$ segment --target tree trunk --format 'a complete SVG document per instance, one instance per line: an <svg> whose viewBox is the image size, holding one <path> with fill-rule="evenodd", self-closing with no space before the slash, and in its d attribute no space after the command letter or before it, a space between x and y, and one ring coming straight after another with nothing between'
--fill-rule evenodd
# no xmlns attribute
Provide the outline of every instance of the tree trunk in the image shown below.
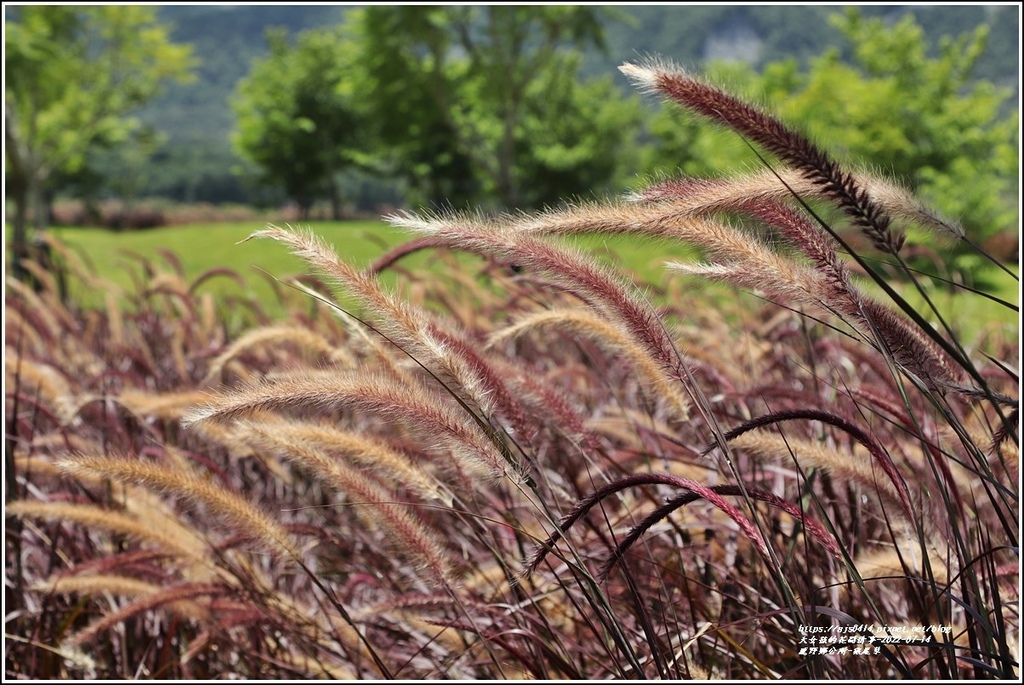
<svg viewBox="0 0 1024 685"><path fill-rule="evenodd" d="M28 231L29 179L32 173L28 171L26 159L27 153L21 141L15 134L15 120L11 107L5 110L5 196L13 201L15 206L15 214L13 220L13 233L10 245L10 263L11 275L18 280L24 280L26 273L20 262L28 255Z"/></svg>
<svg viewBox="0 0 1024 685"><path fill-rule="evenodd" d="M14 180L8 177L8 190L13 200L15 207L15 212L13 220L13 234L10 246L10 260L11 275L18 280L23 280L27 273L22 266L22 260L28 256L29 249L28 240L28 195L26 185L20 180Z"/></svg>
<svg viewBox="0 0 1024 685"><path fill-rule="evenodd" d="M8 174L6 188L8 196L14 203L14 218L12 222L12 234L10 242L10 274L20 281L24 281L28 273L22 265L22 260L32 257L32 251L29 239L29 210L31 203L30 179L20 175Z"/></svg>
<svg viewBox="0 0 1024 685"><path fill-rule="evenodd" d="M519 205L518 189L515 177L515 138L516 118L511 108L503 116L504 131L498 152L498 169L497 188L500 200L506 211L515 210Z"/></svg>
<svg viewBox="0 0 1024 685"><path fill-rule="evenodd" d="M43 230L48 227L49 219L49 205L42 180L31 175L28 180L27 196L31 207L32 217L32 226L38 230Z"/></svg>
<svg viewBox="0 0 1024 685"><path fill-rule="evenodd" d="M337 180L333 172L328 174L327 178L331 209L331 216L333 221L342 221L342 207L340 193L338 186Z"/></svg>

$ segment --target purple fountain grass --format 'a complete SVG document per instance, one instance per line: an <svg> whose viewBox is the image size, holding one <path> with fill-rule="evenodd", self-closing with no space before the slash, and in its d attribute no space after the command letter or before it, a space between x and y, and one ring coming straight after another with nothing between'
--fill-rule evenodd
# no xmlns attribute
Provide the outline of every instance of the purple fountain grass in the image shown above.
<svg viewBox="0 0 1024 685"><path fill-rule="evenodd" d="M203 384L210 384L221 375L226 365L247 350L273 344L286 344L293 345L309 354L312 358L321 357L334 363L350 367L355 366L355 360L347 349L333 344L320 334L305 327L290 325L278 325L258 328L248 331L232 343L211 362Z"/></svg>
<svg viewBox="0 0 1024 685"><path fill-rule="evenodd" d="M645 473L630 475L607 485L576 503L572 510L560 522L557 530L539 544L525 568L527 576L536 570L559 539L581 518L604 499L623 490L640 485L656 484L673 486L685 489L714 505L736 523L740 530L767 563L772 564L765 540L753 522L736 507L724 499L715 489L686 478L662 473Z"/></svg>
<svg viewBox="0 0 1024 685"><path fill-rule="evenodd" d="M164 607L169 609L182 608L190 614L203 613L190 608L196 605L193 598L220 594L224 592L223 586L217 584L195 583L183 583L172 587L162 588L156 587L150 592L130 602L119 609L96 620L84 629L68 638L68 645L80 646L94 640L98 634L108 631L118 624L142 613ZM117 592L118 583L114 583L106 590ZM56 590L61 592L61 586L58 582Z"/></svg>
<svg viewBox="0 0 1024 685"><path fill-rule="evenodd" d="M457 412L437 392L432 393L424 387L408 387L390 376L326 371L307 371L255 384L226 393L198 409L184 420L185 425L208 421L227 421L262 411L286 411L290 409L309 409L327 411L349 408L356 408L404 422L413 430L423 430L448 445L458 467L478 477L497 479L504 475L517 482L521 480L521 466L507 461L510 457L502 453L473 420Z"/></svg>
<svg viewBox="0 0 1024 685"><path fill-rule="evenodd" d="M774 201L752 200L737 204L736 209L747 213L779 231L783 237L811 259L819 276L764 248L755 251L753 241L745 251L728 251L712 247L712 253L727 257L730 263L723 265L683 265L677 262L670 263L669 268L695 275L726 280L743 286L763 289L820 306L853 324L870 341L876 341L904 368L932 389L945 390L962 381L963 371L941 348L898 313L867 297L854 285L844 264L839 258L832 238L811 224L804 216Z"/></svg>
<svg viewBox="0 0 1024 685"><path fill-rule="evenodd" d="M470 396L481 403L482 410L489 415L493 409L489 396L460 357L449 353L448 346L434 337L426 313L384 291L377 281L354 267L341 261L336 254L325 242L308 232L287 231L272 225L253 234L249 238L270 238L288 245L295 255L303 259L359 300L369 312L375 312L374 320L404 349L419 356L424 356L442 365L454 379L461 383Z"/></svg>
<svg viewBox="0 0 1024 685"><path fill-rule="evenodd" d="M547 423L547 427L568 438L572 444L579 445L586 454L594 453L598 449L595 435L586 425L585 418L578 408L574 407L569 398L538 377L529 369L520 368L508 362L499 364L499 368L509 376L523 403L531 408L531 413L535 428L538 422Z"/></svg>
<svg viewBox="0 0 1024 685"><path fill-rule="evenodd" d="M852 325L872 344L892 358L902 370L930 390L942 393L957 389L957 384L963 377L962 369L926 335L893 310L863 295L851 286L850 290L843 290L837 283L818 272L784 260L775 259L770 262L743 262L691 264L674 261L665 264L668 270L712 280L724 281L746 288L771 293L781 298L820 307Z"/></svg>
<svg viewBox="0 0 1024 685"><path fill-rule="evenodd" d="M921 377L930 388L941 390L963 381L963 371L950 356L904 317L887 307L863 295L853 284L844 263L838 257L834 241L825 233L811 224L804 216L786 207L770 202L752 201L740 207L767 224L780 229L783 236L810 258L826 276L828 286L824 299L841 315L858 323L862 331L881 340L892 356L906 368Z"/></svg>
<svg viewBox="0 0 1024 685"><path fill-rule="evenodd" d="M394 248L375 260L368 268L369 273L376 275L390 268L400 260L409 255L422 250L444 247L447 243L442 239L430 236L425 236L420 238L408 241Z"/></svg>
<svg viewBox="0 0 1024 685"><path fill-rule="evenodd" d="M742 488L735 485L717 485L695 490L673 497L660 506L632 529L603 564L598 573L598 578L606 578L614 566L622 560L627 552L649 529L681 507L701 499L708 499L704 493L709 492L722 496L748 497L753 500L767 503L791 515L801 523L833 558L842 561L843 553L835 537L819 522L788 501L770 492L754 487ZM684 482L689 479L679 479Z"/></svg>
<svg viewBox="0 0 1024 685"><path fill-rule="evenodd" d="M842 452L836 449L828 448L817 442L755 430L750 432L730 437L729 442L733 448L741 449L759 459L775 462L794 461L803 470L812 467L828 469L837 475L863 484L868 491L874 491L902 509L905 505L902 493L887 480L880 480L876 475L870 453L866 455Z"/></svg>
<svg viewBox="0 0 1024 685"><path fill-rule="evenodd" d="M450 247L475 253L493 255L520 266L545 273L604 314L620 322L656 362L663 367L670 378L685 385L687 376L685 368L687 361L667 333L659 316L632 286L614 277L590 258L578 251L533 238L520 231L491 230L467 219L451 216L421 218L408 214L397 214L386 218L392 224L445 239Z"/></svg>
<svg viewBox="0 0 1024 685"><path fill-rule="evenodd" d="M295 559L300 556L293 539L278 522L243 498L203 478L197 473L183 473L158 463L150 463L125 457L112 457L85 455L78 455L63 459L57 464L71 476L79 473L94 474L121 482L134 483L160 491L176 495L205 506L226 519L252 539L264 544L272 553Z"/></svg>
<svg viewBox="0 0 1024 685"><path fill-rule="evenodd" d="M842 168L823 151L802 135L789 129L776 119L730 95L689 76L673 66L655 61L643 65L625 64L620 69L640 85L671 99L716 122L724 125L751 139L792 166L809 180L821 186L824 193L846 212L879 249L894 255L945 330L951 333L947 324L898 253L905 237L893 234L889 215L858 182L855 176ZM929 337L985 389L986 385L956 339L949 341L943 339L929 327L924 318L879 275L868 269L875 281L921 329L920 336ZM889 351L894 356L899 354L900 348L896 347ZM866 265L862 258L852 254L861 265ZM922 382L928 383L930 378L926 375Z"/></svg>
<svg viewBox="0 0 1024 685"><path fill-rule="evenodd" d="M460 359L461 363L493 399L494 406L499 409L509 422L517 438L521 440L528 436L530 423L527 419L524 406L517 395L511 390L504 374L488 359L478 351L475 345L463 337L442 330L436 326L431 326L431 331L440 345L453 355Z"/></svg>
<svg viewBox="0 0 1024 685"><path fill-rule="evenodd" d="M833 199L823 186L794 169L784 168L729 178L682 178L659 181L626 196L632 202L654 202L668 205L677 216L701 213L714 213L742 208L748 202L773 201L791 203L795 200ZM896 184L861 171L850 173L857 185L864 188L869 197L891 215L955 238L962 238L965 230L957 223L938 214L935 210L920 202L907 191Z"/></svg>
<svg viewBox="0 0 1024 685"><path fill-rule="evenodd" d="M626 63L619 68L631 80L680 104L711 120L728 127L762 146L796 169L809 180L822 187L822 191L840 206L868 236L879 250L894 254L898 253L905 239L892 231L890 217L858 182L855 176L846 170L803 135L791 130L779 121L735 97L688 75L680 69L667 64L653 61L640 65Z"/></svg>
<svg viewBox="0 0 1024 685"><path fill-rule="evenodd" d="M74 523L96 530L106 530L157 545L172 556L180 556L191 562L200 562L209 551L209 547L197 536L175 525L156 527L149 521L130 515L91 505L62 502L46 502L23 500L8 503L5 508L5 516L17 516Z"/></svg>
<svg viewBox="0 0 1024 685"><path fill-rule="evenodd" d="M636 370L650 385L654 396L665 398L674 419L684 422L689 416L689 402L678 382L667 377L659 366L635 340L625 330L587 310L575 308L565 308L540 311L524 318L513 325L492 335L490 345L517 337L530 330L547 327L555 327L589 336L601 345L624 355Z"/></svg>
<svg viewBox="0 0 1024 685"><path fill-rule="evenodd" d="M907 484L889 455L879 443L863 429L846 418L827 411L814 409L799 409L777 412L753 418L723 434L726 441L755 429L785 421L796 420L813 420L837 427L866 448L890 481L898 494L906 514L911 518L914 512L910 499ZM711 444L704 450L706 454L717 448L718 444Z"/></svg>
<svg viewBox="0 0 1024 685"><path fill-rule="evenodd" d="M751 234L717 221L690 214L680 216L674 209L656 205L646 207L591 203L545 213L535 217L510 217L498 223L496 231L555 234L600 233L642 234L684 240L706 248L710 255L728 263L685 267L674 261L670 267L700 276L725 279L747 287L769 288L779 294L819 305L855 322L869 340L878 340L900 364L933 389L948 387L963 378L959 366L933 341L897 313L861 294L852 283L846 268L836 253L834 240L802 215L762 195L751 198L732 198L729 208L747 213L780 231L786 239L813 260L822 274L818 276L772 250ZM406 217L393 220L397 225L422 226L422 230L445 230L434 225L445 225L457 231L470 221L443 217L418 221Z"/></svg>
<svg viewBox="0 0 1024 685"><path fill-rule="evenodd" d="M943 679L1016 676L1018 501L1017 379L1014 334L961 343L948 327L940 335L828 221L852 224L888 253L885 273L910 274L889 217L957 237L961 231L887 180L842 168L805 137L737 99L676 71L627 65L626 73L782 159L779 169L713 180L671 179L619 200L580 203L533 214L393 215L414 237L365 268L346 263L322 238L271 226L259 232L303 258L314 273L275 290L287 313L277 322L246 305L244 330L225 324L224 304L195 288L218 270L189 282L173 257L134 269L135 290L123 293L86 276L80 281L107 293L109 311L83 311L61 302L49 273L35 269L42 292L17 284L7 290L7 585L9 677L338 678L481 679L530 678ZM586 233L615 234L653 247L672 240L693 246L707 263L681 266L697 278L641 284L561 240ZM801 628L862 624L952 627L932 640L881 644L878 655L800 654ZM396 262L422 249L438 249L441 265L425 270ZM711 280L755 292L756 298L699 292ZM873 279L890 300L868 297L864 277ZM377 275L386 268L399 280L391 291Z"/></svg>
<svg viewBox="0 0 1024 685"><path fill-rule="evenodd" d="M526 424L521 406L500 375L493 370L487 360L476 353L472 345L456 332L446 330L444 325L425 311L413 308L403 301L384 291L376 279L340 261L337 256L324 242L308 233L286 231L270 225L266 230L254 233L251 238L262 237L275 239L290 246L295 254L308 262L360 300L376 324L386 333L389 339L422 364L426 363L444 376L443 380L466 393L488 418L500 408L520 435L524 433Z"/></svg>
<svg viewBox="0 0 1024 685"><path fill-rule="evenodd" d="M390 448L385 442L361 432L340 429L327 422L303 421L270 414L257 414L252 418L240 420L236 424L243 435L255 437L254 444L272 445L275 450L287 455L287 445L290 441L297 445L311 445L323 450L342 462L349 462L368 471L375 471L387 480L393 480L396 485L415 493L425 501L437 500L451 502L451 496L444 483L418 463L396 450Z"/></svg>
<svg viewBox="0 0 1024 685"><path fill-rule="evenodd" d="M414 513L414 509L402 505L395 493L386 489L366 473L348 466L311 441L310 430L290 431L270 423L249 422L247 426L261 446L273 450L302 465L333 488L350 496L360 518L372 526L384 529L389 535L389 543L407 557L413 559L424 580L435 588L452 588L458 581L453 561L446 549L441 535ZM413 468L406 462L401 470L402 475L397 485L411 484L408 472Z"/></svg>

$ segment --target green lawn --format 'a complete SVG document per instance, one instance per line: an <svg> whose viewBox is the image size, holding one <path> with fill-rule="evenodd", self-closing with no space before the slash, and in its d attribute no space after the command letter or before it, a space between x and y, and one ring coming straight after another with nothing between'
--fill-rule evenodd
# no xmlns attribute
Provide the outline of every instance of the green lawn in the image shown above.
<svg viewBox="0 0 1024 685"><path fill-rule="evenodd" d="M51 232L79 255L101 275L127 288L132 284L132 272L138 272L138 254L166 270L172 268L160 250L173 252L190 281L211 269L228 267L245 279L248 294L268 302L273 299L272 289L260 270L281 278L306 273L304 262L291 256L285 246L270 240L241 241L263 226L249 222L189 225L139 231L117 232L95 228L51 228ZM412 237L408 233L378 221L353 221L349 222L313 222L305 225L333 245L342 259L357 265L366 265L389 249ZM616 237L586 237L578 239L580 245L595 252L600 259L650 278L664 278L658 272L661 263L668 259L684 258L693 253L684 246ZM239 286L232 279L214 278L201 287L216 293L239 293ZM430 254L426 252L406 257L402 265L423 266L429 262ZM102 301L96 293L77 292L72 296L89 305Z"/></svg>
<svg viewBox="0 0 1024 685"><path fill-rule="evenodd" d="M271 284L262 271L282 279L308 272L304 263L290 254L285 246L267 239L240 242L263 226L255 222L186 225L140 231L120 232L88 228L52 228L52 233L81 256L101 275L128 289L132 288L132 273L138 273L139 255L151 261L162 270L171 270L171 263L162 255L162 249L173 253L183 268L186 280L190 282L211 269L226 268L233 270L244 280L244 289L234 279L219 277L210 279L200 286L200 292L256 298L271 313L277 313L278 308ZM341 256L357 264L366 264L390 246L400 243L403 237L398 231L377 221L356 222L314 222L310 225L316 233L332 243ZM87 305L97 305L102 299L95 293L72 292L72 296Z"/></svg>
<svg viewBox="0 0 1024 685"><path fill-rule="evenodd" d="M268 278L259 269L282 279L307 272L304 263L289 254L285 246L270 240L256 240L239 243L262 225L247 222L179 226L141 231L115 233L104 229L54 228L52 232L94 266L97 272L129 289L132 283L131 272L138 272L136 254L142 255L160 265L168 265L160 253L161 247L175 254L190 281L211 269L228 267L244 278L244 290L231 278L212 278L201 286L200 292L256 298L273 316L280 312ZM681 278L667 273L660 266L667 260L693 258L694 254L687 246L625 236L596 236L575 239L581 246L594 252L601 258L637 274L649 283L664 284L668 278ZM409 238L408 234L378 221L354 221L350 222L313 222L307 225L333 245L341 257L353 264L366 265L385 251ZM969 337L980 329L994 326L1010 331L1019 328L1017 313L977 296L955 296L936 290L931 293L945 318ZM993 294L1015 304L1019 304L1018 283L998 269L990 268L985 271L986 279L997 285ZM72 296L87 304L96 305L103 301L100 293L73 291ZM431 252L409 256L402 264L421 267L430 263ZM732 291L716 286L703 295L696 292L695 297L724 296ZM911 302L918 303L921 299L908 287L899 287Z"/></svg>

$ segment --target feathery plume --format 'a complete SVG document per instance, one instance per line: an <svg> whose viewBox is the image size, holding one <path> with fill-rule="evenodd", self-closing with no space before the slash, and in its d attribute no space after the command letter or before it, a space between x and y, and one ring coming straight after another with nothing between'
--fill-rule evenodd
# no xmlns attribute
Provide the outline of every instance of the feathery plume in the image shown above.
<svg viewBox="0 0 1024 685"><path fill-rule="evenodd" d="M641 65L626 63L619 70L646 89L660 94L715 122L726 126L757 143L793 167L811 182L821 186L823 192L851 217L880 250L894 254L901 248L904 238L895 234L890 227L890 217L858 182L855 176L845 170L806 137L790 129L776 119L733 96L687 75L680 69L654 61Z"/></svg>
<svg viewBox="0 0 1024 685"><path fill-rule="evenodd" d="M822 271L809 268L766 251L759 255L751 248L752 259L740 259L724 264L690 264L673 261L664 264L668 270L715 280L726 281L742 287L767 292L824 309L850 324L868 341L887 352L900 367L918 379L928 388L940 391L953 385L963 377L963 370L928 337L898 313L861 293L850 281L842 267Z"/></svg>
<svg viewBox="0 0 1024 685"><path fill-rule="evenodd" d="M166 420L180 420L193 406L209 399L209 392L201 390L188 390L179 392L163 393L156 393L129 388L125 388L115 398L121 405L138 415Z"/></svg>
<svg viewBox="0 0 1024 685"><path fill-rule="evenodd" d="M844 558L836 540L821 523L804 513L799 507L772 493L756 487L741 488L734 485L721 485L707 487L708 491L720 496L749 496L752 500L765 502L784 511L800 521L818 542L837 560ZM598 578L606 578L611 570L624 556L628 550L647 530L679 508L700 499L706 499L700 492L693 491L672 498L646 517L641 523L637 524L617 546L612 554L604 563L598 573Z"/></svg>
<svg viewBox="0 0 1024 685"><path fill-rule="evenodd" d="M331 456L318 445L311 444L309 433L299 438L294 431L282 431L280 425L251 423L249 427L260 444L303 466L312 473L321 478L331 487L352 497L358 506L356 510L364 521L383 528L391 534L390 541L409 558L414 559L430 584L436 587L450 587L456 580L452 563L438 534L396 501L396 496L368 478L365 473L351 468Z"/></svg>
<svg viewBox="0 0 1024 685"><path fill-rule="evenodd" d="M677 381L667 376L660 364L650 356L649 352L638 344L635 339L613 323L604 320L587 310L561 308L533 313L511 326L492 334L489 344L493 345L519 336L528 331L549 327L563 328L574 333L585 335L611 351L624 354L629 360L634 369L650 383L655 397L664 397L675 420L684 421L689 417L689 403Z"/></svg>
<svg viewBox="0 0 1024 685"><path fill-rule="evenodd" d="M477 425L464 415L454 411L434 393L422 387L414 388L382 375L311 371L297 373L245 387L218 397L192 412L184 421L186 426L205 421L224 421L246 416L258 411L271 411L303 408L307 409L330 410L349 408L372 412L403 422L412 429L426 433L448 445L459 466L471 472L491 478L499 478L503 473L517 482L521 479L521 469L496 447Z"/></svg>
<svg viewBox="0 0 1024 685"><path fill-rule="evenodd" d="M411 490L425 500L442 500L450 505L452 498L442 483L410 459L370 436L359 432L337 429L326 423L315 423L304 421L288 420L267 413L254 420L241 420L236 424L243 435L258 436L253 445L270 446L284 454L289 443L314 446L340 459L368 469L385 476L396 483Z"/></svg>
<svg viewBox="0 0 1024 685"><path fill-rule="evenodd" d="M552 547L578 520L584 516L597 504L606 498L625 489L641 485L669 485L687 490L698 498L706 500L724 513L737 524L740 530L752 543L761 556L768 564L772 563L766 542L752 521L737 508L722 497L714 488L722 486L710 487L684 477L659 473L643 473L627 476L605 486L576 503L572 510L561 520L556 530L540 543L524 569L527 576L537 569Z"/></svg>
<svg viewBox="0 0 1024 685"><path fill-rule="evenodd" d="M187 583L166 588L158 588L151 592L141 596L113 613L103 616L76 633L67 638L66 643L73 646L82 645L94 639L98 635L113 628L115 625L141 613L164 606L173 611L180 612L182 607L197 606L194 602L188 601L197 597L215 595L225 592L222 585L194 583ZM185 614L189 618L193 618L189 614Z"/></svg>
<svg viewBox="0 0 1024 685"><path fill-rule="evenodd" d="M5 355L4 361L8 387L12 385L12 379L17 376L19 385L33 388L33 392L38 394L47 400L60 421L65 424L73 418L76 412L76 396L66 378L51 365L34 362L14 352Z"/></svg>
<svg viewBox="0 0 1024 685"><path fill-rule="evenodd" d="M358 300L373 317L375 324L406 352L456 385L487 416L491 416L498 405L507 412L514 423L523 428L521 410L498 374L494 372L484 360L472 354L472 345L465 344L460 337L430 319L424 311L418 310L384 290L374 277L342 262L330 247L310 233L286 231L273 225L253 234L250 238L270 238L288 245L296 256L304 259Z"/></svg>
<svg viewBox="0 0 1024 685"><path fill-rule="evenodd" d="M279 325L257 328L246 332L212 361L203 383L209 384L222 373L225 364L249 349L274 344L291 344L315 357L320 356L348 367L354 366L355 362L344 348L334 346L320 335L303 327L287 325Z"/></svg>
<svg viewBox="0 0 1024 685"><path fill-rule="evenodd" d="M828 469L835 474L862 484L869 490L877 492L889 501L898 505L903 511L903 501L900 493L888 478L880 478L867 451L861 453L845 454L826 447L817 442L794 437L784 437L776 433L763 430L756 430L730 439L730 446L735 449L742 449L757 458L783 464L792 458L803 467L816 467Z"/></svg>
<svg viewBox="0 0 1024 685"><path fill-rule="evenodd" d="M78 455L61 459L57 465L72 476L82 473L88 475L97 475L121 482L133 483L174 495L205 506L252 539L263 542L274 552L298 559L299 554L291 536L265 513L244 499L196 473L171 470L162 465L121 457L112 457Z"/></svg>
<svg viewBox="0 0 1024 685"><path fill-rule="evenodd" d="M501 226L483 227L467 219L451 216L424 219L400 212L385 219L394 225L427 233L446 240L450 246L473 253L493 255L522 267L545 273L599 311L619 322L666 370L671 377L681 382L686 380L685 359L666 332L660 318L647 301L635 292L635 286L615 277L582 252L540 240L521 231Z"/></svg>
<svg viewBox="0 0 1024 685"><path fill-rule="evenodd" d="M173 528L161 528L123 513L91 505L61 502L22 501L9 502L5 508L5 515L36 518L54 522L67 522L81 525L93 530L105 530L155 544L170 553L183 556L191 561L202 560L210 548L198 537Z"/></svg>
<svg viewBox="0 0 1024 685"><path fill-rule="evenodd" d="M633 202L657 202L668 208L678 217L701 213L713 213L738 209L748 202L775 201L788 203L796 197L806 200L831 198L823 186L794 169L787 167L780 169L727 178L682 178L663 181L626 195L627 200ZM871 199L891 215L956 238L964 237L964 229L959 223L941 216L934 210L926 206L905 189L895 183L862 171L849 173Z"/></svg>
<svg viewBox="0 0 1024 685"><path fill-rule="evenodd" d="M107 593L124 597L149 598L158 596L166 589L158 585L127 576L107 574L95 575L69 575L55 576L34 585L34 589L40 592L83 595L102 594ZM163 604L176 613L190 619L202 621L209 619L209 610L197 602L182 598L168 598L165 593L158 603ZM207 592L199 594L210 594L215 590L213 585L200 585ZM80 644L80 640L72 640L72 644Z"/></svg>
<svg viewBox="0 0 1024 685"><path fill-rule="evenodd" d="M854 566L861 577L865 580L882 579L887 577L904 578L908 570L905 565L909 565L911 571L919 572L925 566L919 545L915 541L907 544L905 549L897 549L897 546L887 546L858 556L854 561ZM930 576L940 585L945 585L948 581L950 570L946 559L928 547L928 567ZM900 542L908 543L909 541L896 540Z"/></svg>
<svg viewBox="0 0 1024 685"><path fill-rule="evenodd" d="M913 509L911 505L908 488L905 480L896 467L892 459L875 438L862 427L835 413L817 409L796 409L773 412L753 418L724 433L723 438L729 442L744 434L761 427L792 420L814 420L833 426L844 432L865 448L890 481L899 498L901 505L908 517L912 516ZM705 455L717 448L718 444L711 444L703 450Z"/></svg>

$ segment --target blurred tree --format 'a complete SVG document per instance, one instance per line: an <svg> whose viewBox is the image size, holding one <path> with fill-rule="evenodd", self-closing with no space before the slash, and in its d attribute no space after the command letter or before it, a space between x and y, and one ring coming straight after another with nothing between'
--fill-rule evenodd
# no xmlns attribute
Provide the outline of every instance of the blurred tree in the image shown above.
<svg viewBox="0 0 1024 685"><path fill-rule="evenodd" d="M253 63L250 74L239 83L232 105L237 117L237 130L232 140L238 153L258 168L261 180L265 185L282 187L305 214L317 198L327 195L330 199L334 218L341 218L341 198L337 175L347 167L364 163L367 141L365 116L360 105L358 69L352 46L340 28L306 30L299 34L293 46L285 30L268 30L269 56Z"/></svg>
<svg viewBox="0 0 1024 685"><path fill-rule="evenodd" d="M815 122L815 131L824 140L834 140L856 158L862 158L905 182L945 213L961 219L970 236L979 239L1016 225L1018 201L1006 202L1017 183L1019 164L1018 113L1002 118L998 109L1011 93L986 82L971 82L971 74L984 48L988 30L984 25L958 38L942 40L937 56L929 58L922 31L910 16L887 28L880 19L865 20L854 9L834 20L854 48L855 66L843 66L832 51L817 60L799 92L785 105L785 112L799 122ZM835 103L822 109L821 102Z"/></svg>
<svg viewBox="0 0 1024 685"><path fill-rule="evenodd" d="M806 72L794 61L770 63L759 75L743 64L718 65L713 71L715 81L728 83L767 102L782 119L809 133L837 156L895 178L948 216L961 220L969 238L976 243L1018 225L1019 136L1018 111L1003 116L1001 110L1012 91L970 78L975 64L984 49L988 27L980 26L968 35L943 39L935 56L929 56L923 32L910 15L889 26L881 18L866 19L854 8L831 19L848 43L815 58ZM725 142L729 135L689 119L680 123L680 113L665 109L655 117L650 130L661 146L644 160L648 170L679 168L689 174L707 174L723 168L734 168L737 160L754 166L759 162L741 141ZM853 63L841 62L840 49L850 50ZM726 165L722 155L730 155L732 163Z"/></svg>
<svg viewBox="0 0 1024 685"><path fill-rule="evenodd" d="M139 123L126 115L156 95L169 79L187 79L193 66L190 47L171 43L166 28L157 21L155 6L29 6L16 7L6 25L5 135L6 195L15 204L12 244L12 271L21 275L20 259L28 254L28 224L43 229L47 223L47 186L53 176L72 174L84 166L88 152L98 145L110 146L128 139Z"/></svg>
<svg viewBox="0 0 1024 685"><path fill-rule="evenodd" d="M405 181L407 198L410 203L436 206L467 206L481 193L481 183L475 176L470 156L455 143L456 133L444 109L443 99L434 96L436 89L427 77L431 66L423 63L424 54L445 52L447 41L441 29L434 29L430 17L437 12L437 8L407 6L370 8L348 15L361 38L359 60L369 80L363 89L367 104L372 112L373 135L381 142L376 159L376 171L383 177L401 178ZM419 47L410 46L401 34L416 31Z"/></svg>
<svg viewBox="0 0 1024 685"><path fill-rule="evenodd" d="M608 162L622 156L638 113L608 82L580 84L578 50L590 45L603 46L602 10L593 6L462 6L373 6L352 17L361 32L361 59L374 83L365 93L382 139L392 147L399 170L436 202L443 191L455 191L445 199L454 204L473 202L497 204L505 208L531 206L607 183L617 166Z"/></svg>
<svg viewBox="0 0 1024 685"><path fill-rule="evenodd" d="M636 169L637 150L634 142L641 124L641 109L637 97L625 97L610 76L580 82L575 67L551 70L541 75L528 87L524 119L517 140L515 171L519 186L519 206L536 207L555 205L569 198L620 192Z"/></svg>

